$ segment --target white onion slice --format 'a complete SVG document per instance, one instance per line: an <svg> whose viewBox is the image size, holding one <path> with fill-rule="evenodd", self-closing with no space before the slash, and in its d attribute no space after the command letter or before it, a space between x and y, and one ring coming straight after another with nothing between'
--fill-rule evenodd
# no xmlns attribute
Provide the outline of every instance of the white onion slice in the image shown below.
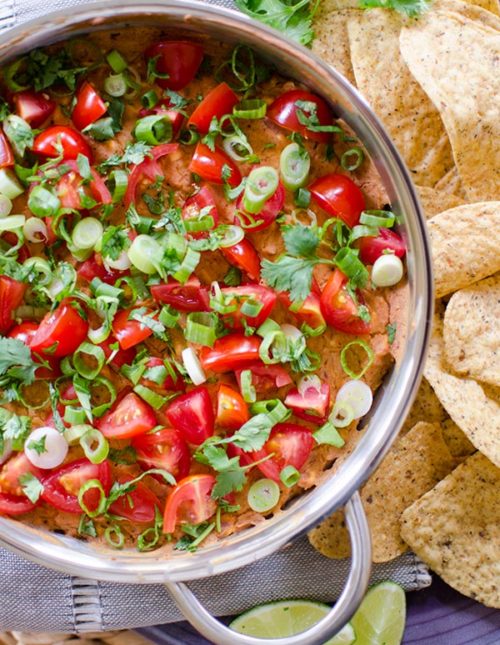
<svg viewBox="0 0 500 645"><path fill-rule="evenodd" d="M12 444L10 439L4 439L2 452L0 452L0 465L6 462L9 457L11 456L12 452Z"/></svg>
<svg viewBox="0 0 500 645"><path fill-rule="evenodd" d="M303 337L303 333L296 327L290 324L285 323L280 326L282 331L286 337L293 341L298 341Z"/></svg>
<svg viewBox="0 0 500 645"><path fill-rule="evenodd" d="M40 427L33 430L26 440L24 446L24 452L29 461L35 466L42 469L50 469L60 465L66 457L68 450L68 444L63 435L54 428L48 427ZM40 442L44 439L45 450L39 453L32 445Z"/></svg>
<svg viewBox="0 0 500 645"><path fill-rule="evenodd" d="M23 232L26 238L30 242L35 243L46 242L48 238L47 229L45 222L37 217L33 217L28 219L25 223L23 227Z"/></svg>
<svg viewBox="0 0 500 645"><path fill-rule="evenodd" d="M120 253L119 257L115 260L107 257L103 260L104 265L108 270L113 269L122 271L129 269L131 265L131 261L126 251L125 250Z"/></svg>
<svg viewBox="0 0 500 645"><path fill-rule="evenodd" d="M404 270L403 264L400 258L393 254L385 254L378 257L372 268L371 280L376 287L388 287L396 285L400 281L403 276Z"/></svg>
<svg viewBox="0 0 500 645"><path fill-rule="evenodd" d="M347 403L352 410L355 420L365 415L371 408L373 401L373 395L369 386L362 381L356 380L349 380L339 390L336 397L336 402Z"/></svg>
<svg viewBox="0 0 500 645"><path fill-rule="evenodd" d="M182 357L185 368L189 376L195 385L200 385L206 381L207 379L198 357L193 348L189 347L182 351Z"/></svg>
<svg viewBox="0 0 500 645"><path fill-rule="evenodd" d="M312 389L316 391L316 392L320 392L322 385L321 379L316 375L308 375L302 377L298 383L297 387L300 394L304 396L308 390Z"/></svg>

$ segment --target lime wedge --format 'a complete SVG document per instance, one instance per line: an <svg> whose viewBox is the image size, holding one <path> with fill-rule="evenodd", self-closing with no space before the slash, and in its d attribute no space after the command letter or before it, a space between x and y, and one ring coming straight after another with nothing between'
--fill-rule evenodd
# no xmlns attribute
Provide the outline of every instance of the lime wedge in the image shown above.
<svg viewBox="0 0 500 645"><path fill-rule="evenodd" d="M288 637L303 632L315 624L327 614L330 609L328 605L316 602L301 600L288 600L275 602L257 606L238 617L230 624L230 628L240 633L257 637L270 639ZM355 641L355 633L349 622L345 627L324 645L349 645Z"/></svg>
<svg viewBox="0 0 500 645"><path fill-rule="evenodd" d="M356 645L399 645L402 639L405 625L406 605L405 593L401 587L393 582L387 581L378 584L370 589L351 620L356 634Z"/></svg>

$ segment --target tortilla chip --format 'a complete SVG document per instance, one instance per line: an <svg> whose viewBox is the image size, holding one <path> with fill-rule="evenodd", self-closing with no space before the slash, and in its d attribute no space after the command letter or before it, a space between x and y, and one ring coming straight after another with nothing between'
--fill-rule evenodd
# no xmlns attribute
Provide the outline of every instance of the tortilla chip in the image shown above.
<svg viewBox="0 0 500 645"><path fill-rule="evenodd" d="M446 308L443 331L446 360L456 373L483 381L500 387L500 272L496 275L481 281L470 287L453 294Z"/></svg>
<svg viewBox="0 0 500 645"><path fill-rule="evenodd" d="M404 20L397 12L376 9L368 11L357 12L348 20L348 31L354 74L357 85L383 123L406 163L415 182L423 186L433 186L453 165L451 148L439 113L408 69L401 56L399 49L399 34Z"/></svg>
<svg viewBox="0 0 500 645"><path fill-rule="evenodd" d="M351 60L349 42L347 32L347 23L350 17L360 9L347 9L339 11L332 10L330 2L322 2L315 17L314 24L315 38L312 47L312 51L325 62L332 66L348 80L351 84L355 85L355 80Z"/></svg>
<svg viewBox="0 0 500 645"><path fill-rule="evenodd" d="M492 607L500 608L500 560L498 552L500 541L500 471L483 455L476 453L459 466L433 489L416 502L402 514L401 534L413 551L449 584L461 593Z"/></svg>
<svg viewBox="0 0 500 645"><path fill-rule="evenodd" d="M500 230L500 201L495 202L482 202L460 206L441 213L428 221L428 226L432 247L432 254L434 270L435 288L437 298L470 285L499 271L500 267L500 254L498 250L498 235L494 235Z"/></svg>
<svg viewBox="0 0 500 645"><path fill-rule="evenodd" d="M474 4L500 17L500 2L497 0L474 0L473 4Z"/></svg>
<svg viewBox="0 0 500 645"><path fill-rule="evenodd" d="M421 19L412 22L402 28L400 38L400 48L402 56L415 78L438 109L449 137L456 165L468 196L473 200L492 200L498 197L498 187L500 183L500 115L498 104L500 93L500 75L498 71L498 59L500 55L500 41L498 31L481 23L467 19L458 14L430 11ZM483 12L493 19L498 20L490 12Z"/></svg>
<svg viewBox="0 0 500 645"><path fill-rule="evenodd" d="M463 200L464 203L468 201L467 197L462 185L461 179L458 173L456 166L454 165L446 174L441 177L434 187L436 191L440 194L444 193L448 195L450 194L455 195Z"/></svg>
<svg viewBox="0 0 500 645"><path fill-rule="evenodd" d="M424 373L447 412L477 449L484 453L493 463L500 466L500 389L480 384L475 380L456 376L451 374L444 362L444 348L442 315L439 311L435 314L433 332L429 349Z"/></svg>
<svg viewBox="0 0 500 645"><path fill-rule="evenodd" d="M442 424L448 416L432 388L426 379L422 378L420 386L413 404L400 433L404 434L414 427L418 422L423 421L430 423L437 423Z"/></svg>
<svg viewBox="0 0 500 645"><path fill-rule="evenodd" d="M447 419L441 423L441 429L444 440L452 456L458 459L463 459L473 454L477 450L462 431L455 423L452 419Z"/></svg>
<svg viewBox="0 0 500 645"><path fill-rule="evenodd" d="M498 0L434 0L432 7L432 11L454 12L458 13L467 18L474 20L491 27L498 29Z"/></svg>
<svg viewBox="0 0 500 645"><path fill-rule="evenodd" d="M426 219L430 219L437 214L444 211L464 204L464 199L457 195L438 190L435 188L420 186L416 186L418 192L421 205Z"/></svg>
<svg viewBox="0 0 500 645"><path fill-rule="evenodd" d="M374 562L384 562L395 558L408 549L400 536L400 518L403 511L450 472L456 464L443 439L438 424L419 423L393 447L361 491L361 495L371 532L373 553L372 557ZM348 557L350 550L349 539L342 512L337 512L308 534L311 544L326 557L336 558Z"/></svg>

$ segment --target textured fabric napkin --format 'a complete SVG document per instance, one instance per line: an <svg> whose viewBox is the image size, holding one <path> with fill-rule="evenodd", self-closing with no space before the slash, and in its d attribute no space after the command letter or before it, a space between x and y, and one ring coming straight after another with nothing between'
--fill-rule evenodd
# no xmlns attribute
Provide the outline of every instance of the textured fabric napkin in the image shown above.
<svg viewBox="0 0 500 645"><path fill-rule="evenodd" d="M58 573L31 563L5 550L0 549L0 578L2 582L0 609L0 630L82 632L138 627L177 621L183 618L162 585L127 585L87 580ZM227 615L241 612L257 604L286 597L305 597L327 602L338 598L349 569L349 561L328 560L316 552L309 544L305 537L291 546L252 565L233 572L192 583L192 588L215 615ZM399 583L407 590L416 590L430 585L431 580L427 567L412 554L407 554L392 562L374 567L372 581L391 579ZM46 14L47 9L54 10L73 7L82 4L82 0L53 0L49 4L43 0L0 0L0 30L7 29L23 21ZM233 7L232 0L208 0L210 4Z"/></svg>

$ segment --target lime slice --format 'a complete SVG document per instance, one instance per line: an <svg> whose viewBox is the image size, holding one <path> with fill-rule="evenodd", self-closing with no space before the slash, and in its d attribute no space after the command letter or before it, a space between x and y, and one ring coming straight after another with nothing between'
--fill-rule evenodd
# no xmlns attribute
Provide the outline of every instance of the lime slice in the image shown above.
<svg viewBox="0 0 500 645"><path fill-rule="evenodd" d="M237 618L230 624L230 628L239 633L262 638L282 638L299 634L315 624L325 616L330 609L328 605L316 602L301 600L290 600L270 603L258 606L246 612ZM336 635L324 645L349 645L355 641L355 632L349 623Z"/></svg>
<svg viewBox="0 0 500 645"><path fill-rule="evenodd" d="M352 622L356 635L356 645L399 645L402 639L405 625L406 605L405 593L401 587L393 582L387 581L376 585L369 590L357 611L352 618Z"/></svg>

